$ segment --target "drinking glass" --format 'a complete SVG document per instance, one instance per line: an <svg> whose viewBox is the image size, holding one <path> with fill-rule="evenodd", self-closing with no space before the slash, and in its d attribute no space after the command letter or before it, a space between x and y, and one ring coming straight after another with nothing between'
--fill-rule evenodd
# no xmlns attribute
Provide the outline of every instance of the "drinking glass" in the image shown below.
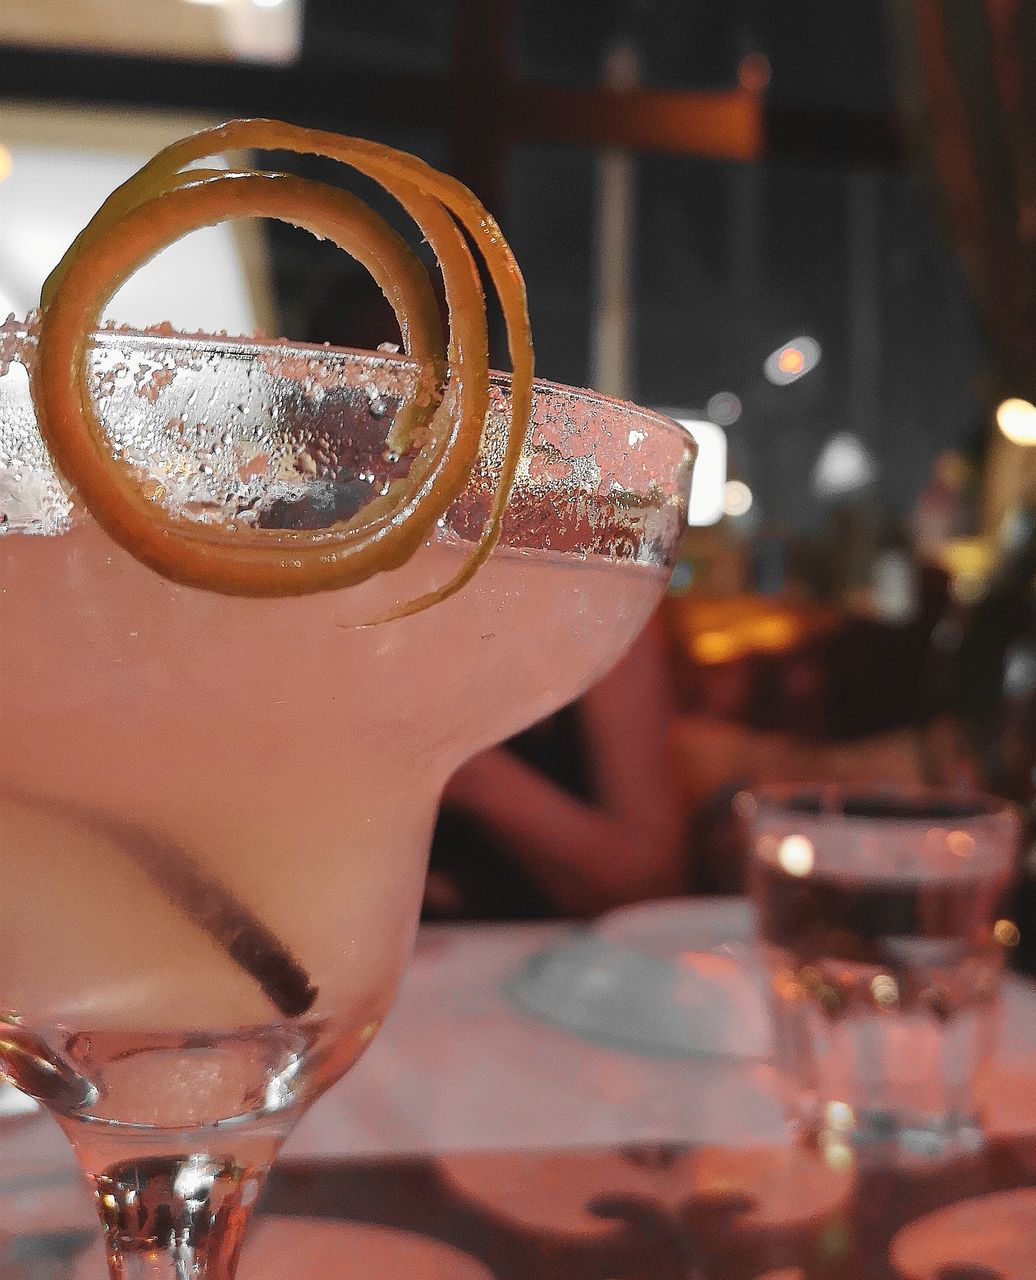
<svg viewBox="0 0 1036 1280"><path fill-rule="evenodd" d="M885 793L824 788L762 791L738 800L753 825L752 888L767 967L779 1065L788 1082L793 1114L807 1136L829 1144L929 1154L976 1145L982 1136L975 1098L975 1080L993 1047L1002 956L996 917L1012 875L1018 832L1016 815L1007 803L988 797L963 798L933 792Z"/></svg>
<svg viewBox="0 0 1036 1280"><path fill-rule="evenodd" d="M485 523L505 446L509 381L495 375L479 460L465 489L408 563L348 589L280 599L237 598L182 586L155 574L110 540L55 477L36 428L25 369L33 357L32 333L11 322L0 334L6 371L0 379L0 724L0 1071L54 1112L96 1193L113 1277L232 1277L246 1219L277 1149L302 1111L356 1060L385 1018L408 957L420 909L427 848L442 786L462 760L574 698L615 661L658 603L684 522L694 447L685 430L658 415L587 392L541 383L499 546L466 587L424 612L375 625L366 624L453 577ZM104 330L91 343L91 390L112 445L168 503L233 537L235 527L321 528L354 514L407 468L385 443L396 408L414 386L415 366L391 354Z"/></svg>

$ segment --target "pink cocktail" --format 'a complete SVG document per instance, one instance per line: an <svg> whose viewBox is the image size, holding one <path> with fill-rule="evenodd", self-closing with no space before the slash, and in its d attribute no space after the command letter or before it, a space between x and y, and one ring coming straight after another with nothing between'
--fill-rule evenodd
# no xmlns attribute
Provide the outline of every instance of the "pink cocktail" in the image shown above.
<svg viewBox="0 0 1036 1280"><path fill-rule="evenodd" d="M572 699L616 660L657 604L683 523L694 445L680 427L656 415L585 392L541 384L501 543L465 588L420 614L366 625L453 576L483 525L503 447L508 382L497 379L476 473L429 540L404 566L347 589L271 600L227 596L169 582L112 542L58 482L37 434L25 369L34 349L31 335L10 327L3 341L10 368L0 380L0 664L0 1017L0 1071L54 1110L97 1188L115 1275L178 1275L164 1236L148 1253L129 1221L142 1210L180 1241L195 1276L230 1277L250 1200L293 1121L365 1049L390 1006L414 938L432 823L443 784L462 760ZM386 431L415 371L392 355L107 332L91 350L92 390L113 444L176 508L232 534L235 527L322 527L382 493L403 464L385 448Z"/></svg>

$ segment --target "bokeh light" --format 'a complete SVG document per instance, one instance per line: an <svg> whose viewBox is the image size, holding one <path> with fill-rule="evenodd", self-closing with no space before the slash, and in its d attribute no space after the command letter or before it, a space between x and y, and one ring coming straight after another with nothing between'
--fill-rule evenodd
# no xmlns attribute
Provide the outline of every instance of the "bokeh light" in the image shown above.
<svg viewBox="0 0 1036 1280"><path fill-rule="evenodd" d="M899 997L899 991L898 984L895 978L888 974L879 974L874 977L870 984L871 993L875 1003L884 1008L892 1007L898 1003Z"/></svg>
<svg viewBox="0 0 1036 1280"><path fill-rule="evenodd" d="M723 505L724 511L728 516L737 517L745 515L753 505L753 494L748 485L738 480L728 480L724 486L723 495Z"/></svg>
<svg viewBox="0 0 1036 1280"><path fill-rule="evenodd" d="M726 427L734 424L740 417L742 413L742 403L740 399L735 393L728 391L720 391L709 398L706 407L706 412L709 419L720 426Z"/></svg>
<svg viewBox="0 0 1036 1280"><path fill-rule="evenodd" d="M996 409L996 421L1001 432L1011 442L1019 445L1028 446L1036 445L1036 406L1026 400L1014 397L1004 400Z"/></svg>
<svg viewBox="0 0 1036 1280"><path fill-rule="evenodd" d="M827 1103L824 1109L824 1116L826 1127L835 1132L848 1132L853 1128L856 1122L855 1112L849 1104L842 1101L835 1100Z"/></svg>
<svg viewBox="0 0 1036 1280"><path fill-rule="evenodd" d="M813 337L803 335L783 343L769 355L764 363L764 374L771 383L782 386L787 385L797 380L815 368L821 357L821 346Z"/></svg>
<svg viewBox="0 0 1036 1280"><path fill-rule="evenodd" d="M777 859L780 866L787 874L798 877L803 877L810 874L815 864L815 849L811 840L804 835L793 834L783 838L778 848Z"/></svg>
<svg viewBox="0 0 1036 1280"><path fill-rule="evenodd" d="M996 941L1002 946L1011 948L1018 945L1021 939L1020 930L1014 921L1005 918L997 921L993 930Z"/></svg>

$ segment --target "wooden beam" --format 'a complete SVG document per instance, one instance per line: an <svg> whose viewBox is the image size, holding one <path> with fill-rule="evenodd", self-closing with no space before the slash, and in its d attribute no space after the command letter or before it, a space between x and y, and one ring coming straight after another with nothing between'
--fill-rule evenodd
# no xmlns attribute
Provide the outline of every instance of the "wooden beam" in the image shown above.
<svg viewBox="0 0 1036 1280"><path fill-rule="evenodd" d="M640 88L621 91L605 89L574 89L526 83L514 86L509 95L508 119L513 136L521 140L576 143L582 145L680 153L743 161L757 160L763 155L765 134L762 100L756 95L740 91L715 93L655 90Z"/></svg>
<svg viewBox="0 0 1036 1280"><path fill-rule="evenodd" d="M526 83L508 86L485 76L473 95L469 87L459 91L465 113L502 110L499 129L512 140L607 146L736 160L769 158L852 167L892 167L904 163L904 151L896 123L888 117L773 104L745 92L705 93L643 89L625 92L573 89ZM441 77L411 73L402 76L353 67L345 74L303 61L289 67L151 58L144 60L117 55L0 46L3 67L0 98L166 108L228 116L265 114L352 133L378 124L449 130L458 117L458 87Z"/></svg>

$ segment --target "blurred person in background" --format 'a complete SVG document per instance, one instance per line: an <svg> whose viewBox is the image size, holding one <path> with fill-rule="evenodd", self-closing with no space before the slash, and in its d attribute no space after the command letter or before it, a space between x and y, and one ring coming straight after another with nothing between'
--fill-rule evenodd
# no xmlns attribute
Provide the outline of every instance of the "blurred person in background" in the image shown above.
<svg viewBox="0 0 1036 1280"><path fill-rule="evenodd" d="M941 714L867 734L834 739L823 730L830 675L830 646L815 640L766 660L746 653L731 661L698 666L688 695L687 656L676 645L670 610L662 610L616 668L578 701L509 743L481 754L462 767L447 786L435 838L425 908L429 917L520 918L592 915L633 902L695 892L743 892L745 849L730 803L744 787L787 783L914 787L928 783L970 790L978 776L957 726ZM837 675L871 687L882 674L867 670Z"/></svg>
<svg viewBox="0 0 1036 1280"><path fill-rule="evenodd" d="M618 666L579 700L505 745L480 754L461 768L448 785L433 846L426 913L500 918L551 915L586 916L634 901L686 892L690 882L690 860L685 838L686 816L671 746L676 710L662 618L657 615Z"/></svg>

